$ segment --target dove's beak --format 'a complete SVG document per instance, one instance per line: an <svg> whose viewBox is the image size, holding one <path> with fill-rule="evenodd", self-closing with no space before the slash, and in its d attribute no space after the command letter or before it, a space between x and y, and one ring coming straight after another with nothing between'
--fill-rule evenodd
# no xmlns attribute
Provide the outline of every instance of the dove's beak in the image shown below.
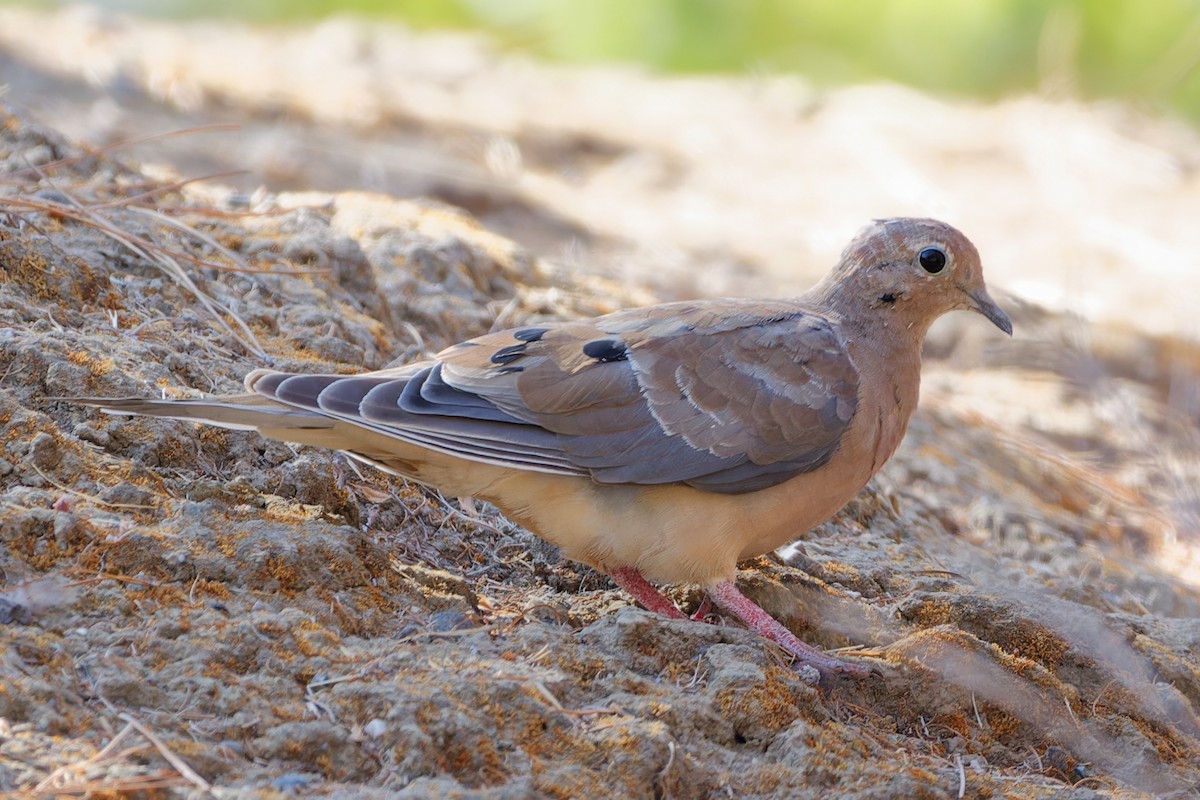
<svg viewBox="0 0 1200 800"><path fill-rule="evenodd" d="M975 292L968 293L973 309L985 317L1005 333L1011 336L1013 331L1012 322L1006 313L991 299L986 290L982 288Z"/></svg>

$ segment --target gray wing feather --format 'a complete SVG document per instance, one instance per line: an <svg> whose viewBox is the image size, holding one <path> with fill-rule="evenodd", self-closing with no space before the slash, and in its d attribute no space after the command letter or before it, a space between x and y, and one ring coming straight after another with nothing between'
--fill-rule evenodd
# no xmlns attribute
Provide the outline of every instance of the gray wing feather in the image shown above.
<svg viewBox="0 0 1200 800"><path fill-rule="evenodd" d="M344 420L409 443L474 460L562 474L587 474L584 470L570 462L557 446L555 434L512 418L477 397L454 390L444 384L435 387L430 396L443 398L443 403L433 403L422 396L421 385L437 372L438 364L401 377L371 373L356 376L277 373L263 371L247 382L258 393L288 406L311 410L314 415ZM482 413L474 412L483 403Z"/></svg>
<svg viewBox="0 0 1200 800"><path fill-rule="evenodd" d="M254 391L297 408L337 417L413 444L459 457L516 468L588 476L600 483L664 484L685 483L706 491L736 493L759 490L821 465L832 456L856 409L858 374L833 323L793 303L719 301L702 304L677 304L622 312L595 320L489 334L443 351L434 362L359 376L294 376L263 371L246 382Z"/></svg>

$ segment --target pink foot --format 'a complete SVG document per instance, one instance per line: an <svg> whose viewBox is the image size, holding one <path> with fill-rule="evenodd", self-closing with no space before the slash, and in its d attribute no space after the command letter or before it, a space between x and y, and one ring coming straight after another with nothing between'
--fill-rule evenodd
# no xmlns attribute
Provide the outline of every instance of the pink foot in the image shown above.
<svg viewBox="0 0 1200 800"><path fill-rule="evenodd" d="M693 621L706 622L709 615L713 609L713 604L711 599L706 592L703 597L700 605L694 613L690 617Z"/></svg>
<svg viewBox="0 0 1200 800"><path fill-rule="evenodd" d="M764 610L740 592L730 579L708 587L708 592L717 606L740 619L743 623L763 637L775 642L797 658L799 663L813 666L821 675L822 681L827 681L839 673L863 678L870 674L870 668L840 660L802 641Z"/></svg>
<svg viewBox="0 0 1200 800"><path fill-rule="evenodd" d="M672 602L647 581L635 567L622 567L610 571L609 575L615 583L623 589L646 609L672 619L687 619L686 615L681 612Z"/></svg>

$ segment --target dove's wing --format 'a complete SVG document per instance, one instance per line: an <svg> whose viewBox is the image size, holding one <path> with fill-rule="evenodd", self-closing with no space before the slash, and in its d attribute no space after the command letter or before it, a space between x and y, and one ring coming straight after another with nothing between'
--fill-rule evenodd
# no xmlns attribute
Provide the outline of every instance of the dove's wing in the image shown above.
<svg viewBox="0 0 1200 800"><path fill-rule="evenodd" d="M585 322L568 322L496 332L450 347L430 362L356 376L304 375L259 371L246 378L249 389L298 409L320 412L441 453L517 469L585 476L604 484L686 484L711 492L738 493L763 489L827 462L855 413L858 373L833 322L792 302L725 300L670 304L621 312Z"/></svg>

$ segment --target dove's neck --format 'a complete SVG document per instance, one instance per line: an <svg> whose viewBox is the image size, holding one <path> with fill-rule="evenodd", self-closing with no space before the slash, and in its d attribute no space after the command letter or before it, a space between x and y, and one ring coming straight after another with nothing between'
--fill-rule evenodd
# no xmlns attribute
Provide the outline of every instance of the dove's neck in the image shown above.
<svg viewBox="0 0 1200 800"><path fill-rule="evenodd" d="M919 393L922 344L932 320L916 313L916 309L902 301L888 302L879 298L869 287L855 285L853 277L835 281L827 280L813 289L804 299L814 302L835 320L846 342L848 350L860 374L860 386L872 388L868 398L860 397L860 401L877 402L887 408L871 409L868 413L880 412L890 421L880 433L880 464L889 457L905 431L909 417L916 407Z"/></svg>
<svg viewBox="0 0 1200 800"><path fill-rule="evenodd" d="M898 319L856 318L843 317L842 330L847 342L847 348L860 373L869 376L866 384L890 389L885 394L894 399L901 417L906 420L916 407L921 373L921 354L925 330L902 323Z"/></svg>
<svg viewBox="0 0 1200 800"><path fill-rule="evenodd" d="M933 315L921 313L908 298L887 295L866 284L865 278L860 282L857 275L835 277L832 274L801 298L805 303L827 311L835 318L848 341L866 346L884 360L920 367L920 353L927 332L933 321Z"/></svg>

